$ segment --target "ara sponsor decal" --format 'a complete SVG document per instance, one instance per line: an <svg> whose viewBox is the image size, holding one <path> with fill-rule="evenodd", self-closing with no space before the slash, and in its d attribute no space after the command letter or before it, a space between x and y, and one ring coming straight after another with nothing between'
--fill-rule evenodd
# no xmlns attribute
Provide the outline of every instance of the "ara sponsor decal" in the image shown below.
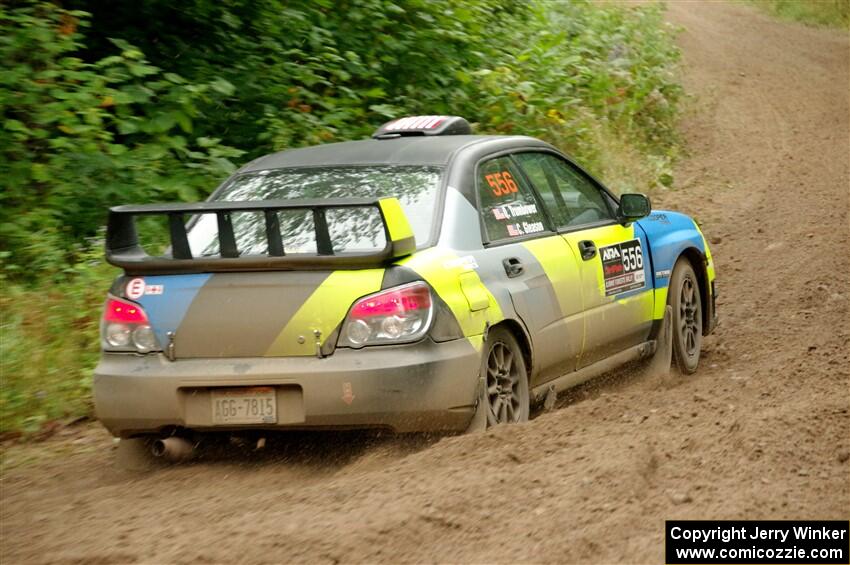
<svg viewBox="0 0 850 565"><path fill-rule="evenodd" d="M615 259L619 259L621 255L620 256L619 246L610 246L602 249L602 253L601 254L603 262L611 261Z"/></svg>
<svg viewBox="0 0 850 565"><path fill-rule="evenodd" d="M645 287L645 278L642 248L639 240L635 239L604 247L600 251L600 256L602 263L606 296L620 293Z"/></svg>

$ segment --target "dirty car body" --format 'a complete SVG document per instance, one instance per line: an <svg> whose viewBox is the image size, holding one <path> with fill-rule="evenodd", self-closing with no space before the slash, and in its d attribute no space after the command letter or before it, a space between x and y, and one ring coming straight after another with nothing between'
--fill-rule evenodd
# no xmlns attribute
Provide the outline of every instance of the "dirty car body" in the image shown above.
<svg viewBox="0 0 850 565"><path fill-rule="evenodd" d="M653 211L640 219L623 216L623 202L569 158L547 143L529 137L472 135L462 118L434 116L390 122L371 139L290 150L265 156L246 165L224 182L205 203L116 207L111 211L107 237L107 259L124 270L111 287L102 324L102 357L93 377L97 417L115 436L126 437L193 431L308 428L387 428L400 432L466 429L489 395L485 363L491 333L508 331L521 349L530 402L622 363L653 355L665 310L671 276L679 260L692 265L701 308L699 334L708 334L716 324L714 268L708 245L693 219L671 211ZM149 256L138 243L133 222L145 215L168 217L170 248L160 256Z"/></svg>

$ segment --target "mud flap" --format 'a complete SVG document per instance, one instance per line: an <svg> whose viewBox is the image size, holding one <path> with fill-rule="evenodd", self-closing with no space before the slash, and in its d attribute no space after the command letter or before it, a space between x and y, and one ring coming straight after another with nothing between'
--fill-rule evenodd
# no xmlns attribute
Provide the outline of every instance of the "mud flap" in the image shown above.
<svg viewBox="0 0 850 565"><path fill-rule="evenodd" d="M143 472L150 471L160 466L151 454L151 440L147 438L120 439L115 451L115 464L117 468L123 471Z"/></svg>
<svg viewBox="0 0 850 565"><path fill-rule="evenodd" d="M554 385L550 384L546 394L544 398L543 406L545 411L549 412L553 410L556 404L557 400L557 391Z"/></svg>
<svg viewBox="0 0 850 565"><path fill-rule="evenodd" d="M657 340L656 350L654 355L647 365L645 369L646 376L664 376L669 374L671 368L673 343L672 310L672 306L668 305L666 307L661 329L660 329Z"/></svg>
<svg viewBox="0 0 850 565"><path fill-rule="evenodd" d="M487 428L487 414L486 383L484 377L479 377L478 384L478 391L475 409L470 423L465 432L469 433L484 432Z"/></svg>

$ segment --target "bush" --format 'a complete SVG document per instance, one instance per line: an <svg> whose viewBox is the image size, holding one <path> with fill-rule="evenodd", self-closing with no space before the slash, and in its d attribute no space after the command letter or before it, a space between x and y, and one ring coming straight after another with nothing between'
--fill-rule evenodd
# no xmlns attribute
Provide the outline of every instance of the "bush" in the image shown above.
<svg viewBox="0 0 850 565"><path fill-rule="evenodd" d="M682 91L676 72L679 52L672 40L673 32L663 20L663 12L659 5L639 6L626 9L612 4L593 4L586 2L539 3L523 28L511 27L494 64L471 73L474 92L472 98L478 101L474 114L482 130L497 133L530 135L542 138L572 154L584 165L617 188L643 191L672 184L670 165L676 149L675 125ZM618 171L618 160L631 150L643 154L647 163L624 174Z"/></svg>
<svg viewBox="0 0 850 565"><path fill-rule="evenodd" d="M65 11L50 3L0 12L0 24L6 32L0 38L0 57L8 67L0 76L0 111L7 134L0 141L0 175L4 184L0 200L0 253L6 275L20 280L61 275L89 245L86 239L95 236L103 223L107 206L133 201L196 199L207 193L209 186L235 168L230 160L242 152L221 145L217 139L192 137L193 119L202 118L200 107L212 112L219 97L233 93L233 86L222 80L192 85L174 73L166 73L148 63L140 51L120 40L114 41L118 53L89 64L73 55L82 47L80 27L85 25L85 13Z"/></svg>
<svg viewBox="0 0 850 565"><path fill-rule="evenodd" d="M89 256L69 268L62 281L19 284L0 274L0 284L4 290L0 294L0 387L0 440L4 433L19 431L33 434L56 419L89 415L93 412L90 397L92 369L97 362L99 338L99 318L109 280L117 274L115 269L105 265L99 252L90 252Z"/></svg>

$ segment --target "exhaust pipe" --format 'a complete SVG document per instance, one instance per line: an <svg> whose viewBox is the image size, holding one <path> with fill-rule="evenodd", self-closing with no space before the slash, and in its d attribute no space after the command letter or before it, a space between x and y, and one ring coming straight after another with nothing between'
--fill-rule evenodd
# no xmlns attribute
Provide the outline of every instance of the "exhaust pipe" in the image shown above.
<svg viewBox="0 0 850 565"><path fill-rule="evenodd" d="M157 439L151 444L151 451L154 457L161 457L173 462L190 459L193 454L194 450L193 444L183 438L175 436L165 438Z"/></svg>

